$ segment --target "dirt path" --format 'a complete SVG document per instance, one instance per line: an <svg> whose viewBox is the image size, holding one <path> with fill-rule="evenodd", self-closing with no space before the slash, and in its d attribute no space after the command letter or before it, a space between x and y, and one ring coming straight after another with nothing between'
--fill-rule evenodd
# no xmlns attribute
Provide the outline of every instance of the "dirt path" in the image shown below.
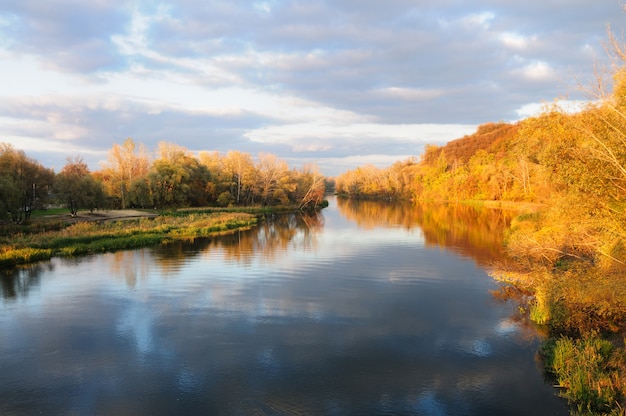
<svg viewBox="0 0 626 416"><path fill-rule="evenodd" d="M47 216L44 218L54 218L69 222L99 221L118 220L138 218L153 218L158 216L159 213L125 209L127 210L103 210L91 212L87 211L79 211L77 215L73 217L69 214L59 215L53 215Z"/></svg>

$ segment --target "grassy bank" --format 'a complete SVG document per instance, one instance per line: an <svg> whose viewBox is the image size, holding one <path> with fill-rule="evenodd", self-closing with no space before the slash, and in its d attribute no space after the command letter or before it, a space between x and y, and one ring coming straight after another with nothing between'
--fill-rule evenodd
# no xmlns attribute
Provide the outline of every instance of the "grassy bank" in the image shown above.
<svg viewBox="0 0 626 416"><path fill-rule="evenodd" d="M538 316L544 317L549 330L550 337L544 344L542 351L543 362L547 372L553 376L562 389L561 393L574 407L577 414L623 414L626 397L626 352L624 341L626 322L626 283L623 275L604 272L595 268L575 267L581 265L570 265L563 270L556 270L545 280L536 286L534 306Z"/></svg>
<svg viewBox="0 0 626 416"><path fill-rule="evenodd" d="M104 220L99 217L95 220L83 221L70 218L61 218L41 216L33 219L31 224L22 228L13 227L0 238L0 269L48 259L54 256L72 256L143 247L178 240L184 240L230 232L251 227L257 223L259 214L267 212L267 209L249 209L245 212L239 212L207 209L165 212L156 217L130 218L117 218L113 220Z"/></svg>
<svg viewBox="0 0 626 416"><path fill-rule="evenodd" d="M574 415L626 415L626 276L622 273L606 270L578 261L563 261L556 267L540 267L535 265L534 270L522 269L515 272L509 269L493 271L493 276L498 280L514 285L520 292L520 309L535 326L548 336L540 349L540 355L546 374L558 389L558 393L569 401Z"/></svg>

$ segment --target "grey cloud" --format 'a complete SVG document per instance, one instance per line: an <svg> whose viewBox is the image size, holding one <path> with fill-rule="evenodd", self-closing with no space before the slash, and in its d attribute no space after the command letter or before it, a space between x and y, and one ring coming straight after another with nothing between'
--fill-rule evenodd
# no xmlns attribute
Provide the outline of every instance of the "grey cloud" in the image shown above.
<svg viewBox="0 0 626 416"><path fill-rule="evenodd" d="M44 2L33 0L14 1L2 0L0 4L0 18L7 18L11 22L3 35L6 38L10 39L14 50L21 53L26 52L38 55L45 59L47 64L62 69L78 72L91 72L99 69L118 67L124 63L110 43L109 38L111 34L123 30L127 22L127 18L120 8L106 2L84 2L72 0L63 0Z"/></svg>
<svg viewBox="0 0 626 416"><path fill-rule="evenodd" d="M143 143L150 150L156 150L159 141L175 142L193 151L207 150L224 152L234 149L241 149L254 154L263 151L278 150L276 146L269 150L269 146L251 142L243 135L246 131L271 122L271 120L252 114L229 115L220 117L203 114L192 114L171 110L154 113L148 108L139 104L125 103L116 108L110 109L102 107L90 108L79 103L72 105L21 103L9 100L0 101L0 117L29 120L33 123L4 128L4 134L25 137L35 135L59 144L64 151L53 158L48 149L29 151L35 159L46 160L45 165L58 169L63 165L66 158L74 153L81 153L80 149L90 149L103 155L116 143L121 143L126 137L131 137L138 143ZM83 132L80 138L67 140L65 146L54 137L61 125ZM93 169L97 169L101 157L93 153L83 155L85 160ZM45 123L51 117L55 118L56 124L50 125Z"/></svg>
<svg viewBox="0 0 626 416"><path fill-rule="evenodd" d="M602 44L608 22L619 30L625 15L619 3L576 0L565 4L560 0L514 2L499 0L481 0L476 2L408 0L313 0L309 1L185 0L156 3L141 0L130 6L120 1L81 2L77 0L58 0L53 2L0 0L0 34L9 40L13 50L34 54L43 64L63 70L89 74L99 71L113 72L132 63L144 65L147 72L172 74L200 86L240 85L306 100L337 110L347 110L357 116L380 123L480 123L517 118L517 110L527 103L548 102L559 96L579 97L575 82L591 79L595 58L604 63ZM378 143L353 141L337 136L330 149L298 153L294 148L306 148L306 142L268 145L249 141L244 134L251 129L280 124L279 120L246 112L233 117L192 114L176 110L152 114L143 105L128 103L116 110L56 107L68 124L78 126L88 132L82 140L86 146L105 149L129 136L151 147L161 140L173 141L193 150L227 150L236 148L253 153L267 150L289 158L345 156L356 154L405 154L414 143L389 142L378 137ZM122 52L114 39L132 38L133 13L144 13L146 20L139 49ZM47 109L34 107L9 110L1 105L3 114L44 121ZM196 66L181 64L181 57L193 62ZM215 75L201 66L200 62L217 71Z"/></svg>
<svg viewBox="0 0 626 416"><path fill-rule="evenodd" d="M338 11L315 2L316 7L307 8L329 19L311 22L302 20L305 13L294 8L295 22L290 22L285 15L289 10L278 11L277 23L270 31L258 33L254 39L259 50L279 46L279 50L291 51L290 59L257 63L256 69L231 67L235 71L239 71L251 82L258 82L259 73L267 84L278 85L294 93L336 107L372 114L389 121L437 121L438 116L446 114L452 97L430 100L427 107L418 101L412 103L423 111L408 110L399 115L396 108L406 106L406 102L379 99L368 91L381 87L397 87L420 88L426 85L443 87L459 92L476 90L470 86L497 84L503 89L516 84L520 100L537 101L553 98L562 94L544 82L520 80L519 73L526 66L545 61L549 65L559 59L559 64L553 64L553 70L563 74L571 64L580 63L574 54L565 51L561 44L578 45L583 38L559 32L557 25L554 35L541 37L539 44L554 45L521 51L517 50L505 51L497 37L500 32L478 28L474 30L457 24L446 30L435 28L435 15L430 11L413 13L417 27L396 30L391 24L403 15L390 15L393 5L380 15L360 13L352 21L350 16L331 18L331 12ZM458 122L480 122L493 118L493 113L502 111L502 107L494 104L502 97L491 97L491 105L472 105L475 111ZM464 96L467 102L480 102L484 91ZM516 102L506 109L506 116L513 114L520 102ZM371 27L358 25L359 21L376 23ZM501 19L500 14L494 14L494 22ZM516 34L514 25L507 29ZM314 55L322 46L321 56ZM526 29L523 21L519 26L522 30ZM529 32L528 36L539 36L534 32Z"/></svg>

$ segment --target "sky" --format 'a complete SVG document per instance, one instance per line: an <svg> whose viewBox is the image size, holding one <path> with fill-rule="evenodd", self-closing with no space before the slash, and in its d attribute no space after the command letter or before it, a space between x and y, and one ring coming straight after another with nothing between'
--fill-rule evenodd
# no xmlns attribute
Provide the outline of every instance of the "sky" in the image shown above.
<svg viewBox="0 0 626 416"><path fill-rule="evenodd" d="M533 1L481 0L169 0L161 1L143 0L0 0L0 142L8 143L44 165L59 171L70 157L81 157L94 170L101 169L113 144L121 144L128 137L154 151L161 140L178 144L193 152L238 150L256 156L261 152L272 153L287 161L293 169L315 162L325 176L333 176L368 163L382 168L422 153L425 144L441 145L475 131L479 124L498 121L513 122L530 116L557 99L564 103L588 99L579 86L592 84L597 72L610 65L605 48L608 40L607 24L620 39L626 23L626 12L622 0L551 0Z"/></svg>

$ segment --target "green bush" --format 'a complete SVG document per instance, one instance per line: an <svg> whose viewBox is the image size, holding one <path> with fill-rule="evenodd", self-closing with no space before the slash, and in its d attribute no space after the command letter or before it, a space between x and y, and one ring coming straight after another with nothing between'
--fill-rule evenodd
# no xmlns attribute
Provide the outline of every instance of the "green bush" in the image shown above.
<svg viewBox="0 0 626 416"><path fill-rule="evenodd" d="M226 191L220 194L217 200L218 205L222 207L226 207L233 203L235 199L231 194L231 193Z"/></svg>

